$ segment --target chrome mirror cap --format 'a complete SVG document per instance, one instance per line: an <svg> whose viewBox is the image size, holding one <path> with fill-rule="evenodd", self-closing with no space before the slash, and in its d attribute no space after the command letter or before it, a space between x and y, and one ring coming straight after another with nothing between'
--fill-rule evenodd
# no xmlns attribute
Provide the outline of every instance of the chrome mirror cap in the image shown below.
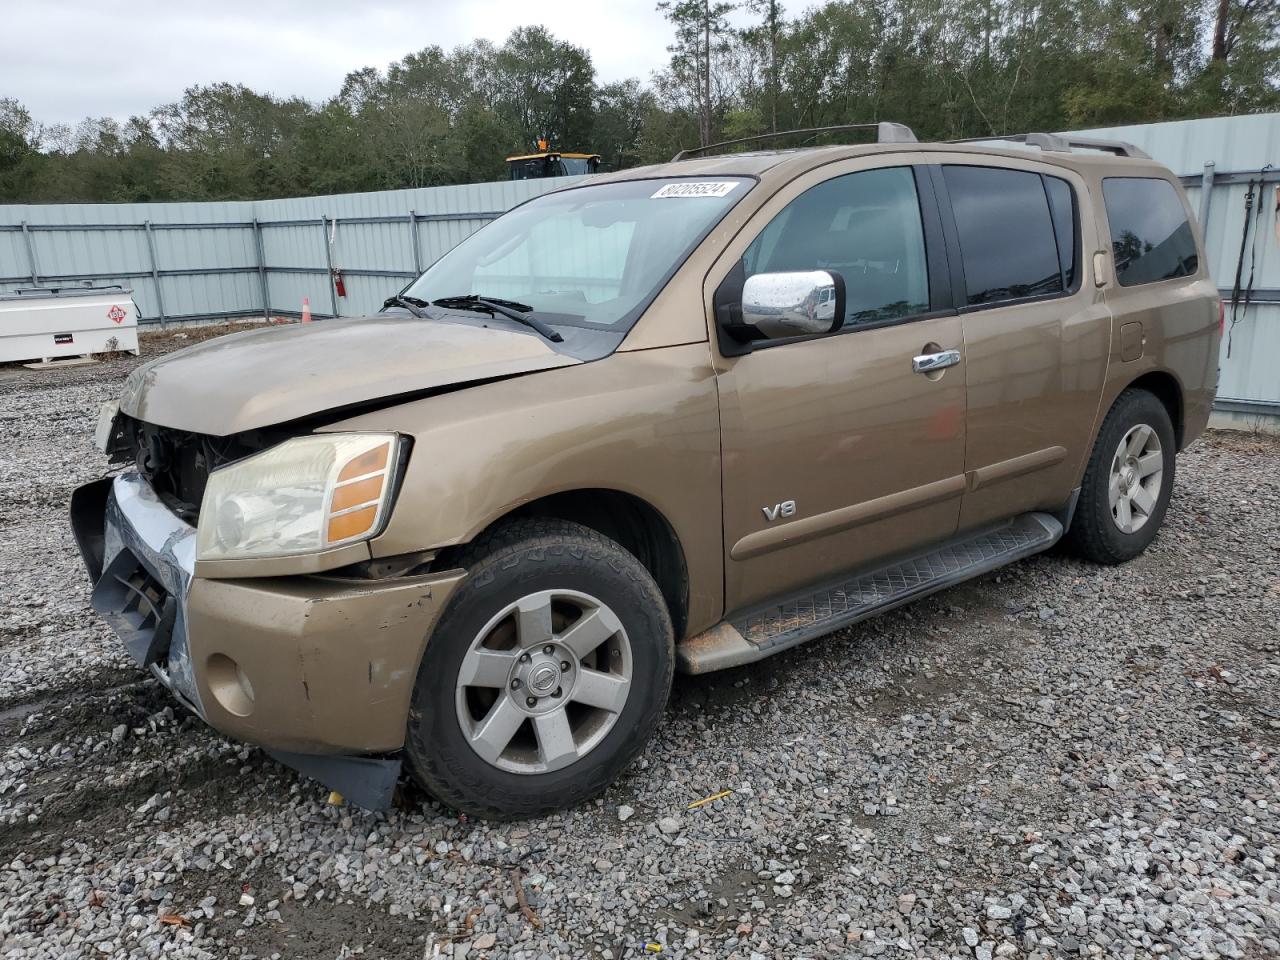
<svg viewBox="0 0 1280 960"><path fill-rule="evenodd" d="M823 270L755 274L747 278L743 286L741 312L743 324L752 327L765 338L775 339L822 334L838 330L843 323L844 309L844 284L839 274Z"/></svg>

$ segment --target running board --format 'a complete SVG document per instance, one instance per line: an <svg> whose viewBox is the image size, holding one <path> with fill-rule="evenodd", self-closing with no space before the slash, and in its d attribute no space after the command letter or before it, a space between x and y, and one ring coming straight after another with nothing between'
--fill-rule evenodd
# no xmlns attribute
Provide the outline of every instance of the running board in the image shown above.
<svg viewBox="0 0 1280 960"><path fill-rule="evenodd" d="M1051 547L1063 534L1063 526L1055 517L1044 513L1028 513L994 528L967 533L929 551L876 570L844 579L811 593L742 612L677 646L678 664L683 673L700 674L749 663L998 568Z"/></svg>

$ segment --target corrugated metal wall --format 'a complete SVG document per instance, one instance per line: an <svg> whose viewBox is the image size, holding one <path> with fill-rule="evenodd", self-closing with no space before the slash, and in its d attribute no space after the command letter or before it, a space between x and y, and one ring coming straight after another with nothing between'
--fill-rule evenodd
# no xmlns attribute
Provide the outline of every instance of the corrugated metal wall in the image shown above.
<svg viewBox="0 0 1280 960"><path fill-rule="evenodd" d="M244 315L262 311L252 237L252 203L169 203L161 204L77 204L0 206L0 288L37 282L45 285L82 279L116 282L132 287L144 317L155 320L161 316Z"/></svg>
<svg viewBox="0 0 1280 960"><path fill-rule="evenodd" d="M1182 177L1193 209L1199 212L1211 272L1226 299L1231 295L1241 251L1245 217L1245 198L1251 180L1255 182L1250 231L1244 257L1243 283L1248 281L1251 253L1255 254L1253 304L1239 310L1229 343L1223 342L1218 410L1226 414L1280 416L1280 228L1277 224L1280 180L1280 114L1275 113L1096 129L1073 133L1123 140L1135 144ZM1211 182L1207 204L1201 183ZM1230 326L1232 306L1226 304Z"/></svg>
<svg viewBox="0 0 1280 960"><path fill-rule="evenodd" d="M503 211L538 194L576 182L579 178L561 178L252 202L22 205L0 206L0 288L91 279L131 286L145 321L228 316L298 314L306 297L316 315L361 315L378 309L382 301L459 241ZM341 270L347 296L338 298L328 280L331 267Z"/></svg>

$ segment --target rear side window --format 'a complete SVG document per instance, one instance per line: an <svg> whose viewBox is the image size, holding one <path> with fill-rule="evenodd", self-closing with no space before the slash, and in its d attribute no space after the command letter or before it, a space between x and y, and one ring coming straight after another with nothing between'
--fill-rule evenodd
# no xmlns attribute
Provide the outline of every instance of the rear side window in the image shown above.
<svg viewBox="0 0 1280 960"><path fill-rule="evenodd" d="M1066 260L1060 258L1060 248L1070 251L1070 262L1074 271L1074 218L1070 188L1065 182L1032 172L986 167L947 165L943 171L959 237L968 304L973 306L1064 293L1070 285L1070 271L1065 269ZM1063 205L1055 217L1050 208L1050 194L1044 180L1055 180L1067 189L1064 197L1059 189L1055 207Z"/></svg>
<svg viewBox="0 0 1280 960"><path fill-rule="evenodd" d="M1151 178L1105 178L1103 182L1103 191L1109 226L1117 279L1122 286L1131 286L1195 274L1198 268L1198 257L1194 237L1183 205L1172 184L1166 180Z"/></svg>

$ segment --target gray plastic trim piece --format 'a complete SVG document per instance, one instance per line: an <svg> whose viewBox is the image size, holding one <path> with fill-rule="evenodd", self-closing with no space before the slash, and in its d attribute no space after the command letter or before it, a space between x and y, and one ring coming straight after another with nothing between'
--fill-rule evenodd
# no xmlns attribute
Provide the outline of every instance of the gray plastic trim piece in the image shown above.
<svg viewBox="0 0 1280 960"><path fill-rule="evenodd" d="M673 157L671 162L677 162L698 155L708 154L726 147L769 140L791 135L817 134L862 129L876 129L878 143L914 143L918 142L914 133L907 125L884 121L876 123L846 124L780 131L734 139L681 150Z"/></svg>
<svg viewBox="0 0 1280 960"><path fill-rule="evenodd" d="M1028 133L965 138L945 141L949 143L992 143L1002 141L1021 143L1051 152L1070 152L1075 148L1098 150L1112 153L1118 156L1143 159L1151 159L1148 154L1133 144L1124 141L1037 132Z"/></svg>
<svg viewBox="0 0 1280 960"><path fill-rule="evenodd" d="M1071 144L1063 138L1052 134L1044 133L1030 133L1026 135L1025 142L1029 145L1036 146L1043 150L1059 152L1071 152Z"/></svg>
<svg viewBox="0 0 1280 960"><path fill-rule="evenodd" d="M919 141L909 126L894 122L881 121L877 125L877 143L915 143Z"/></svg>

